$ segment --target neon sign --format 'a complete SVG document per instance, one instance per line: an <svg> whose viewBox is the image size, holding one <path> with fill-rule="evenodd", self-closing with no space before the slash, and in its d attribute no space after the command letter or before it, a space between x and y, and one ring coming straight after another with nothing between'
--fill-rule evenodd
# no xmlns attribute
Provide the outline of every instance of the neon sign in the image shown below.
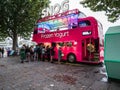
<svg viewBox="0 0 120 90"><path fill-rule="evenodd" d="M51 6L48 8L42 10L42 15L43 13L42 17L45 17L51 15L49 16L56 15L58 13L67 11L68 9L69 11L69 0L64 0L61 4L61 5L57 3L53 6Z"/></svg>

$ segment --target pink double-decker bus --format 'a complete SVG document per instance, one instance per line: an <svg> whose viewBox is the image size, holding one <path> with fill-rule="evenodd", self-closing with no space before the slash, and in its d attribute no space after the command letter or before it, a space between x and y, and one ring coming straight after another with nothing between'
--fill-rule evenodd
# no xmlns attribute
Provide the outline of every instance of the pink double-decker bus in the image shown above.
<svg viewBox="0 0 120 90"><path fill-rule="evenodd" d="M54 47L55 52L54 59L58 59L58 48L61 47L62 53L62 60L65 60L71 62L78 62L93 63L97 64L102 62L103 60L103 56L101 56L101 49L100 49L103 44L103 40L102 38L103 34L102 29L102 25L93 17L87 17L81 12L76 9L72 10L71 10L61 13L51 16L46 17L38 20L36 24L36 26L33 33L33 41L37 43L37 44L42 43L44 43L45 46L50 45L48 46L52 46L54 45L55 49Z"/></svg>

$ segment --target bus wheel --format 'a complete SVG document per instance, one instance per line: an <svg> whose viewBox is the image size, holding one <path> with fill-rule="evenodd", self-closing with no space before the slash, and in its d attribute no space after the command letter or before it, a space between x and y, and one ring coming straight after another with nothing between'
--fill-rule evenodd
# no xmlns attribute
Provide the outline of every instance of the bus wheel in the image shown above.
<svg viewBox="0 0 120 90"><path fill-rule="evenodd" d="M69 54L67 57L68 62L72 63L76 61L76 58L74 54Z"/></svg>

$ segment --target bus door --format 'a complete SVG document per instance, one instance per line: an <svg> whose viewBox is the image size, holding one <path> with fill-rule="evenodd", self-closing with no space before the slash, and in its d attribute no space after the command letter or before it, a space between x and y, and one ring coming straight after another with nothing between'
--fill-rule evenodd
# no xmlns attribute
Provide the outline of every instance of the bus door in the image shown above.
<svg viewBox="0 0 120 90"><path fill-rule="evenodd" d="M88 38L83 40L82 41L82 59L88 61L90 61L94 59L95 45L94 40L92 38Z"/></svg>
<svg viewBox="0 0 120 90"><path fill-rule="evenodd" d="M92 38L88 38L87 41L87 47L86 45L87 49L87 59L88 61L92 61L94 57L94 54L93 54L95 50L94 45L93 39Z"/></svg>
<svg viewBox="0 0 120 90"><path fill-rule="evenodd" d="M96 39L94 39L95 45L95 46L94 59L94 61L99 61L100 59L100 47L99 38Z"/></svg>
<svg viewBox="0 0 120 90"><path fill-rule="evenodd" d="M83 40L82 41L82 60L86 60L87 58L87 46L86 48L87 44L87 40L85 39Z"/></svg>
<svg viewBox="0 0 120 90"><path fill-rule="evenodd" d="M99 39L90 38L86 38L88 39L83 40L84 45L82 45L83 51L83 56L85 60L90 61L94 61L92 62L100 60L99 59Z"/></svg>

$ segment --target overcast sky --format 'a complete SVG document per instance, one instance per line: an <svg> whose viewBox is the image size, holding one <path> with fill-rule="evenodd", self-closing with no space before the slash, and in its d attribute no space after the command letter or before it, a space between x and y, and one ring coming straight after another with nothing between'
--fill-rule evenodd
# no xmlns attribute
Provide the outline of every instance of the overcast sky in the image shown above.
<svg viewBox="0 0 120 90"><path fill-rule="evenodd" d="M82 0L69 0L69 8L70 10L78 8L76 9L78 9L86 15L88 16L92 16L96 18L96 19L102 23L103 27L103 31L104 35L105 33L110 26L113 26L120 25L120 20L119 20L114 23L112 23L108 22L107 17L106 17L104 12L92 12L89 8L85 8L80 4L78 3ZM62 1L65 1L63 0L50 0L51 2L51 6L53 6L57 3L61 4Z"/></svg>

